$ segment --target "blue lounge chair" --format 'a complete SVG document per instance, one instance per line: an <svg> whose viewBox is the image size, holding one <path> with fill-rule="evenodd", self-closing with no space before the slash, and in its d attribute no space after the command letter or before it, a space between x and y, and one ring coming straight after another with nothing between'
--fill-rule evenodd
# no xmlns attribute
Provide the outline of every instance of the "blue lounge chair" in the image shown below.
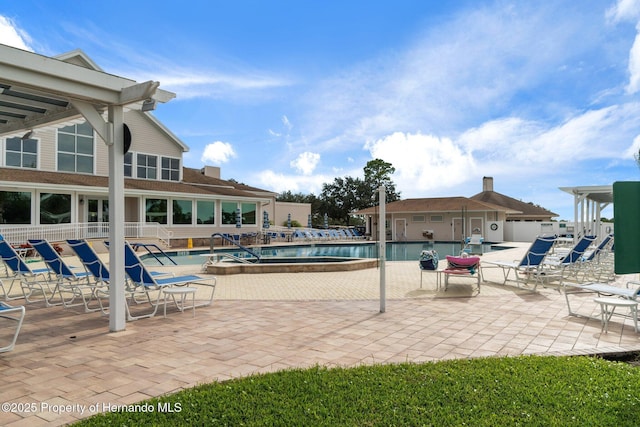
<svg viewBox="0 0 640 427"><path fill-rule="evenodd" d="M19 298L23 298L28 302L32 302L31 297L35 294L41 294L47 307L62 304L51 302L55 294L55 288L51 290L50 283L51 277L50 275L51 271L47 268L32 269L25 263L23 259L7 241L0 237L0 257L6 266L11 271L9 279L12 281L8 289L5 288L4 283L0 281L5 300L14 300ZM20 297L14 296L11 293L15 281L19 281L22 289L22 294Z"/></svg>
<svg viewBox="0 0 640 427"><path fill-rule="evenodd" d="M86 304L87 311L95 311L100 310L105 314L109 313L107 307L104 305L102 300L109 297L109 290L110 274L108 269L99 257L95 251L86 240L80 239L68 239L67 243L81 261L87 273L91 275L90 285L93 291L93 296L99 304L99 308L90 308L88 304L90 300ZM150 274L160 276L167 276L171 273L158 272L152 271Z"/></svg>
<svg viewBox="0 0 640 427"><path fill-rule="evenodd" d="M163 288L192 285L210 287L211 293L209 297L199 304L194 303L194 307L208 306L212 303L216 284L216 277L206 278L195 275L187 275L171 277L156 277L149 271L129 244L125 243L125 270L128 277L130 301L138 303L135 296L142 294L145 298L152 308L151 312L145 314L134 316L130 313L129 305L127 305L128 320L134 320L147 317L151 317L155 315L157 311L162 293ZM183 304L180 310L185 308ZM152 295L157 292L157 296Z"/></svg>
<svg viewBox="0 0 640 427"><path fill-rule="evenodd" d="M28 242L38 253L49 269L50 280L55 282L54 295L56 290L60 296L63 306L67 308L81 305L85 305L85 310L89 311L85 291L89 291L91 297L93 290L89 279L91 273L83 272L75 273L65 262L59 254L47 240L41 239L29 239ZM83 301L75 303L75 301L78 296ZM69 295L66 300L65 295Z"/></svg>
<svg viewBox="0 0 640 427"><path fill-rule="evenodd" d="M84 267L86 272L90 273L92 277L90 281L90 285L92 289L92 294L85 305L86 311L95 311L99 310L106 314L108 313L107 307L103 306L102 298L108 298L108 287L110 278L108 269L93 249L86 240L68 239L67 243L80 260ZM98 304L98 308L90 308L90 302L94 297Z"/></svg>
<svg viewBox="0 0 640 427"><path fill-rule="evenodd" d="M13 350L15 346L25 315L25 310L24 306L12 306L4 302L0 302L0 318L14 322L16 322L15 331L11 340L10 343L0 347L0 352L5 352Z"/></svg>
<svg viewBox="0 0 640 427"><path fill-rule="evenodd" d="M569 251L568 253L562 253L558 256L551 256L546 258L544 262L546 266L550 267L560 274L561 280L569 275L576 275L580 269L586 253L587 249L592 245L596 238L595 236L583 236Z"/></svg>
<svg viewBox="0 0 640 427"><path fill-rule="evenodd" d="M508 261L483 261L484 267L493 266L502 268L504 277L503 285L506 284L509 278L509 274L512 270L515 275L515 280L518 285L521 283L527 285L532 277L534 281L533 291L535 291L538 284L543 283L548 272L544 269L544 261L553 246L555 242L555 236L551 237L542 237L538 236L534 241L520 261L506 262Z"/></svg>
<svg viewBox="0 0 640 427"><path fill-rule="evenodd" d="M607 281L612 281L615 279L615 275L613 261L614 260L607 256L612 252L613 242L614 244L613 234L608 234L594 250L587 250L582 260L581 271L584 275L582 281L583 283L588 276L599 282L604 280Z"/></svg>

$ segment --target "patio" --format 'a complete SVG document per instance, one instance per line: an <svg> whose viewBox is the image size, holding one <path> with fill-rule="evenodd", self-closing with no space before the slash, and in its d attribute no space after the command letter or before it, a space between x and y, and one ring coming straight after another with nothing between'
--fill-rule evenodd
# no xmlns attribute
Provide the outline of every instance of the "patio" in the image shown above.
<svg viewBox="0 0 640 427"><path fill-rule="evenodd" d="M568 316L564 296L551 287L534 293L511 285L500 286L502 272L497 269L483 269L486 280L479 295L471 291L472 287L452 281L447 292L435 290L435 275L425 274L420 289L420 271L416 262L387 262L387 290L386 313L379 313L379 269L344 272L219 276L214 305L197 309L195 316L170 310L166 319L161 316L127 323L125 331L108 333L108 318L95 313L82 314L57 307L47 308L41 303L29 304L23 328L14 351L0 355L3 377L0 387L0 401L17 404L3 407L0 413L0 424L13 426L61 425L119 405L132 404L144 399L203 383L289 368L317 365L340 366L380 363L436 361L442 359L530 354L574 355L640 350L640 340L630 320L612 319L607 334L601 333L600 320ZM597 316L599 308L591 294L572 298L572 307L582 314ZM483 259L516 259L525 248L483 254ZM180 267L183 272L197 273L197 267Z"/></svg>

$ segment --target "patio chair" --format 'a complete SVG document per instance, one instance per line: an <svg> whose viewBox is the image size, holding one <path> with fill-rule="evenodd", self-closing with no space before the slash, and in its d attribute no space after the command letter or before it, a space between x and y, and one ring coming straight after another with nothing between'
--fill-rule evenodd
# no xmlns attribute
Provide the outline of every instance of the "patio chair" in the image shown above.
<svg viewBox="0 0 640 427"><path fill-rule="evenodd" d="M583 283L588 276L598 282L605 281L612 281L615 277L613 261L609 256L612 252L612 248L614 243L613 234L609 234L604 238L596 248L586 251L582 260L582 263Z"/></svg>
<svg viewBox="0 0 640 427"><path fill-rule="evenodd" d="M446 256L447 266L442 272L445 277L445 281L444 290L447 290L449 282L449 278L451 275L459 277L470 277L477 280L478 293L480 292L481 278L480 258L476 256L458 257L448 255Z"/></svg>
<svg viewBox="0 0 640 427"><path fill-rule="evenodd" d="M136 320L141 318L152 317L156 314L162 294L162 290L166 288L192 285L209 287L211 290L211 295L200 304L193 304L193 308L210 305L212 303L216 285L216 277L206 278L195 275L189 275L166 277L158 277L149 272L146 267L135 252L128 243L125 243L125 270L129 279L128 286L129 301L136 304L140 303L136 300L136 295L143 295L151 307L151 311L141 315L133 316L130 311L129 304L127 304L127 314L128 320ZM181 311L185 309L184 304L182 307L178 307ZM152 295L157 292L157 296ZM166 308L166 298L165 300L165 310Z"/></svg>
<svg viewBox="0 0 640 427"><path fill-rule="evenodd" d="M25 310L24 306L12 306L4 302L0 302L0 319L8 320L12 322L16 322L15 327L15 331L9 343L1 347L0 348L0 352L7 352L13 350L15 346L25 315Z"/></svg>
<svg viewBox="0 0 640 427"><path fill-rule="evenodd" d="M32 303L31 297L35 294L41 294L47 307L55 306L62 304L50 302L54 299L56 289L51 289L51 271L47 268L32 269L6 240L0 238L0 257L6 266L12 272L9 278L11 282L8 289L5 288L3 281L0 281L5 300L12 300L24 298L26 302ZM12 296L11 292L15 281L19 281L21 286L22 292L22 296Z"/></svg>
<svg viewBox="0 0 640 427"><path fill-rule="evenodd" d="M44 239L28 239L29 244L35 249L47 266L50 272L50 279L56 283L56 289L59 294L64 308L85 305L85 312L94 311L89 308L87 298L85 291L89 290L89 301L94 293L90 280L90 273L85 271L76 273L68 266L60 255L48 241ZM77 296L82 300L82 302L74 303ZM70 296L67 300L64 296L70 292Z"/></svg>
<svg viewBox="0 0 640 427"><path fill-rule="evenodd" d="M86 240L68 239L67 244L80 260L86 272L93 276L89 282L91 287L92 293L89 300L85 303L86 311L95 311L99 310L107 315L108 311L102 302L102 298L108 298L108 287L110 278L108 269L93 249ZM91 308L89 305L92 298L95 298L98 304L98 308Z"/></svg>
<svg viewBox="0 0 640 427"><path fill-rule="evenodd" d="M638 300L640 297L640 282L636 281L628 281L625 288L619 286L603 283L591 283L585 284L569 283L565 283L563 287L569 315L572 316L581 316L572 310L570 304L569 296L572 295L588 293L597 294L598 297L603 296L613 296L631 300Z"/></svg>
<svg viewBox="0 0 640 427"><path fill-rule="evenodd" d="M563 253L559 256L549 256L544 260L544 264L556 270L560 275L560 281L569 275L576 276L580 270L587 250L597 238L594 236L583 236L567 253Z"/></svg>
<svg viewBox="0 0 640 427"><path fill-rule="evenodd" d="M551 237L543 237L539 236L533 242L521 260L512 262L504 261L489 261L485 260L482 264L498 267L503 270L504 280L502 284L506 284L509 278L509 274L512 270L515 275L515 280L518 286L521 284L528 285L530 279L534 278L534 285L532 290L535 291L539 283L543 283L549 273L544 267L544 261L555 242L555 236Z"/></svg>
<svg viewBox="0 0 640 427"><path fill-rule="evenodd" d="M108 310L103 303L102 300L109 297L109 292L110 274L108 269L99 257L91 245L86 240L80 239L68 239L67 243L72 250L80 260L87 273L92 276L89 281L89 285L93 292L93 297L98 301L99 308L89 308L90 298L87 302L86 307L88 311L94 311L101 310L104 314L108 314ZM150 274L156 276L167 276L172 275L171 273L151 271Z"/></svg>

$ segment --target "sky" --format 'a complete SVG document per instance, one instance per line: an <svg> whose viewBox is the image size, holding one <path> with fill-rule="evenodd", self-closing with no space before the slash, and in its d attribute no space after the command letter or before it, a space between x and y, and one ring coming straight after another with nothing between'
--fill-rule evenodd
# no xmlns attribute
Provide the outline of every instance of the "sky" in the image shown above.
<svg viewBox="0 0 640 427"><path fill-rule="evenodd" d="M402 198L469 196L482 192L482 177L493 177L496 192L541 206L558 214L560 219L573 219L573 198L558 187L597 185L640 179L640 169L634 158L640 148L640 0L556 0L552 2L465 0L446 2L439 0L330 0L315 2L290 0L180 1L0 1L0 43L53 57L80 48L106 72L140 81L160 81L160 88L176 93L176 98L157 107L153 114L191 149L184 155L184 167L200 168L206 165L221 166L221 177L272 191L321 195L322 185L344 176L363 178L363 168L371 159L382 159L396 167L392 179ZM612 217L610 206L602 215Z"/></svg>

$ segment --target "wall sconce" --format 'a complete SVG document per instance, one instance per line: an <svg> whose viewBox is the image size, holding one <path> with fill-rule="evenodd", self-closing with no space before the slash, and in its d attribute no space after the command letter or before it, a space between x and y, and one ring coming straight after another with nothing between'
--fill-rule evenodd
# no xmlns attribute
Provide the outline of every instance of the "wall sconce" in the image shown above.
<svg viewBox="0 0 640 427"><path fill-rule="evenodd" d="M84 198L81 197L79 200L79 202L81 205L84 204Z"/></svg>
<svg viewBox="0 0 640 427"><path fill-rule="evenodd" d="M29 130L19 139L24 140L26 140L31 138L33 135L33 130Z"/></svg>

